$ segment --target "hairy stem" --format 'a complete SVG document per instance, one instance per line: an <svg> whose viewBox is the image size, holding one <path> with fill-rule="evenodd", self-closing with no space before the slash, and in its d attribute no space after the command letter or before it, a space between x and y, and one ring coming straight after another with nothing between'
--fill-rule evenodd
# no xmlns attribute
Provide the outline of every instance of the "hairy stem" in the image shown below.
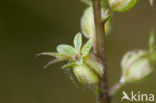
<svg viewBox="0 0 156 103"><path fill-rule="evenodd" d="M100 92L102 93L98 94L97 99L99 103L111 103L111 98L109 96L108 89L107 76L107 72L106 57L105 41L105 35L104 26L105 22L102 22L101 15L101 11L100 0L92 0L93 9L94 15L94 20L95 24L96 34L94 38L95 38L95 49L94 47L97 56L100 57L103 62L104 69L104 73L102 78L98 86L98 88L102 91Z"/></svg>

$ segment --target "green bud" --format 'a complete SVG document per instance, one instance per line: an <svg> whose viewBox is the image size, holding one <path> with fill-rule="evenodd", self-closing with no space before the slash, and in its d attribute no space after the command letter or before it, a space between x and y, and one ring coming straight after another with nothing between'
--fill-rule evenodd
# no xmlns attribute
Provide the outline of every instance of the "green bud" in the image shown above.
<svg viewBox="0 0 156 103"><path fill-rule="evenodd" d="M124 12L129 10L135 6L139 0L108 0L109 3L111 8L113 11Z"/></svg>
<svg viewBox="0 0 156 103"><path fill-rule="evenodd" d="M148 52L147 51L139 50L134 50L136 51L131 51L125 54L121 62L122 72L122 76L120 82L123 83L129 82L129 83L142 81L143 80L150 75L153 71L153 65L150 59L149 58Z"/></svg>
<svg viewBox="0 0 156 103"><path fill-rule="evenodd" d="M73 72L76 77L79 81L81 83L85 85L91 85L98 84L100 80L99 76L90 69L87 65L83 64L81 65L75 65L73 68Z"/></svg>
<svg viewBox="0 0 156 103"><path fill-rule="evenodd" d="M90 7L86 9L81 19L81 27L82 31L85 36L85 37L89 38L93 38L96 33L95 29L94 18L93 11L92 7ZM113 19L111 19L107 21L105 25L105 30L107 36L109 34L111 29L110 30L111 26L111 20ZM101 13L104 14L105 10L103 8Z"/></svg>
<svg viewBox="0 0 156 103"><path fill-rule="evenodd" d="M103 73L104 73L104 69L100 59L95 56L96 55L90 54L88 56L84 58L84 61L87 66L91 68L89 69L91 69L101 77L102 77Z"/></svg>

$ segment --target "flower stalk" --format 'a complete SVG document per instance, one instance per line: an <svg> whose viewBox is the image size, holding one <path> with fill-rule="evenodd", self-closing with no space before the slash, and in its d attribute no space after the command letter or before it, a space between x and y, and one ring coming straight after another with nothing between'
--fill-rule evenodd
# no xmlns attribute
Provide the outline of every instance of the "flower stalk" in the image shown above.
<svg viewBox="0 0 156 103"><path fill-rule="evenodd" d="M109 94L112 98L121 88L124 84L123 84L120 82L117 83L110 89Z"/></svg>

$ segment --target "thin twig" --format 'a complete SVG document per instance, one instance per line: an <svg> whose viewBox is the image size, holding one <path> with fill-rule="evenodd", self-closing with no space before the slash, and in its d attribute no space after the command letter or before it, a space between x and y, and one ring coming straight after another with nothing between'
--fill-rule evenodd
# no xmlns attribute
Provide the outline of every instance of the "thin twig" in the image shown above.
<svg viewBox="0 0 156 103"><path fill-rule="evenodd" d="M107 76L107 72L106 57L105 41L105 37L104 24L106 22L102 22L101 15L101 11L100 0L92 0L93 9L94 15L94 20L95 24L96 34L94 38L95 38L95 47L96 55L101 58L101 59L103 62L104 69L104 73L100 83L99 82L98 88L102 91L98 96L97 98L99 103L111 103L111 98L109 96L108 89Z"/></svg>

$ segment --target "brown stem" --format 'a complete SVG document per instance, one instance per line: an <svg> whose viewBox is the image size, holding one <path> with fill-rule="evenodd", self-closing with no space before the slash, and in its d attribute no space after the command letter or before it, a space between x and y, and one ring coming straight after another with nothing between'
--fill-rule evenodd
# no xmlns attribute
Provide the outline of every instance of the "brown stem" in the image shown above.
<svg viewBox="0 0 156 103"><path fill-rule="evenodd" d="M94 15L94 20L95 24L96 34L94 38L95 38L95 47L96 55L101 58L101 59L103 62L104 69L104 73L102 78L98 86L98 87L102 92L99 94L98 95L97 99L99 103L111 103L111 98L109 96L108 89L107 76L107 72L106 57L105 41L105 40L104 22L102 22L101 15L101 11L100 0L92 0L93 9Z"/></svg>

